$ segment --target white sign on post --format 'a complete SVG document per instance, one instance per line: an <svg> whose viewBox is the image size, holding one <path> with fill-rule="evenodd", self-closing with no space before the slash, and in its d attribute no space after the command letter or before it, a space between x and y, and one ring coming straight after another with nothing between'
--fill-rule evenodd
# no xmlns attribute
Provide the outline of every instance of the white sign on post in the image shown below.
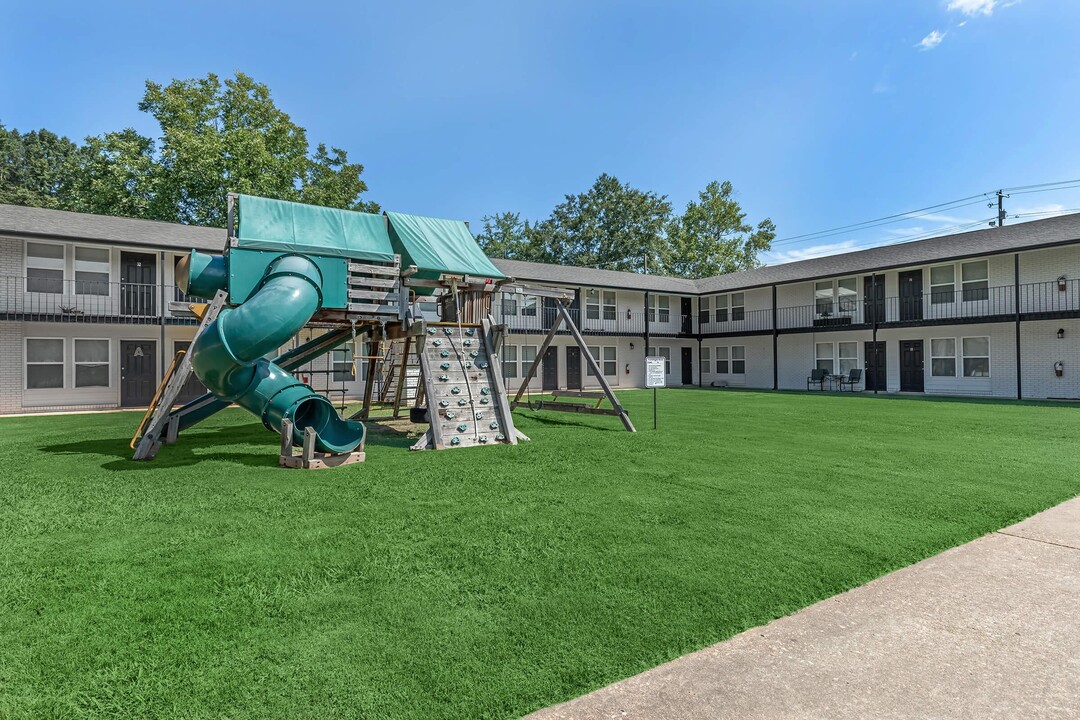
<svg viewBox="0 0 1080 720"><path fill-rule="evenodd" d="M646 388L666 387L666 359L661 356L646 356Z"/></svg>

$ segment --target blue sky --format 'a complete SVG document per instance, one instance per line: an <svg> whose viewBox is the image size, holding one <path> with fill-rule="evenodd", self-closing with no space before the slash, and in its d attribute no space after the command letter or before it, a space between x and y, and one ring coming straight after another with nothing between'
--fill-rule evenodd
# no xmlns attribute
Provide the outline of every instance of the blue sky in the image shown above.
<svg viewBox="0 0 1080 720"><path fill-rule="evenodd" d="M144 82L244 71L270 86L277 103L308 131L310 141L340 145L365 166L370 197L390 209L478 221L485 214L514 209L528 218L544 217L565 194L582 191L602 172L665 195L680 208L712 179L731 179L751 220L771 216L782 241L766 259L775 262L909 238L982 220L994 214L981 202L858 232L791 241L787 238L1007 187L1080 178L1080 3L1070 0L896 0L709 2L553 2L369 2L16 3L0 28L0 123L23 130L44 127L76 138L129 126L153 135L154 123L137 109ZM1006 202L1010 213L1080 208L1080 187L1056 192L1017 194Z"/></svg>

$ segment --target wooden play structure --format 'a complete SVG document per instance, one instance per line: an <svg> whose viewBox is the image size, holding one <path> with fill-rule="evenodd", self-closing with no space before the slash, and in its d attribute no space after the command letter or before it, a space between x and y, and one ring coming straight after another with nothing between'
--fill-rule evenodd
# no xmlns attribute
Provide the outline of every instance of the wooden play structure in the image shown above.
<svg viewBox="0 0 1080 720"><path fill-rule="evenodd" d="M193 251L178 265L178 286L189 295L212 298L209 302L171 303L170 311L198 318L199 326L188 351L176 354L132 441L135 460L152 460L163 446L178 442L181 432L234 403L249 410L281 438L280 466L309 469L336 467L364 461L365 421L378 409L429 427L412 449L446 449L528 441L515 427L512 412L537 370L543 352L563 326L574 337L603 392L562 391L555 400L543 400L542 409L617 415L629 431L635 429L605 380L566 308L574 294L570 289L518 284L502 275L480 251L464 223L388 212L380 216L231 194L228 200L227 236L220 257ZM514 401L509 402L498 355L506 329L492 318L492 298L499 293L527 294L554 300L559 314ZM348 346L355 362L360 341L369 348L361 409L346 418L307 382L310 369L299 379L292 374L335 349ZM177 408L174 403L185 383L193 374L209 388L206 394ZM437 303L439 320L425 319L419 308L418 298ZM284 353L279 349L303 331L311 338ZM598 400L594 407L566 401L570 398ZM612 408L599 407L606 398Z"/></svg>

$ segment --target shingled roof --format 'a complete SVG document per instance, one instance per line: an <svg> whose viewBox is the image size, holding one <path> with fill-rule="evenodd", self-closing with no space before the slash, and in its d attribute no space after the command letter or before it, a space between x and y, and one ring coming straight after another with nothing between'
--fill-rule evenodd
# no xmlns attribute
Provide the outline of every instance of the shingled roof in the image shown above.
<svg viewBox="0 0 1080 720"><path fill-rule="evenodd" d="M700 294L811 280L826 277L884 270L909 266L1067 244L1080 241L1080 212L1046 219L949 235L765 267L698 280L696 285Z"/></svg>
<svg viewBox="0 0 1080 720"><path fill-rule="evenodd" d="M226 231L221 228L212 228L154 221L0 204L0 233L9 236L79 240L176 249L195 249L222 252L226 240Z"/></svg>
<svg viewBox="0 0 1080 720"><path fill-rule="evenodd" d="M613 288L686 295L706 294L906 267L1080 242L1080 212L1051 218L897 244L760 268L702 279L696 281L673 277L500 259L492 259L495 266L506 275L519 280L577 286ZM78 240L175 249L193 248L217 252L223 249L226 232L222 229L0 204L0 235Z"/></svg>

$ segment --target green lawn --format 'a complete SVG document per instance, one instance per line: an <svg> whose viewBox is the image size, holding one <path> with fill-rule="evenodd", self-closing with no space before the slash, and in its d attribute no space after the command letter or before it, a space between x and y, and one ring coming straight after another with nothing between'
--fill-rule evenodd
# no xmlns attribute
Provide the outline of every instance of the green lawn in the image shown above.
<svg viewBox="0 0 1080 720"><path fill-rule="evenodd" d="M0 419L0 717L508 717L559 702L733 635L1023 518L1080 492L1080 407L1049 405L673 389L660 392L660 431L651 430L651 393L635 390L623 395L641 432L624 433L616 419L520 411L517 420L532 444L410 454L406 438L381 433L369 442L367 463L337 470L306 472L276 469L277 439L242 411L230 410L186 434L151 463L131 463L127 444L138 415L132 413Z"/></svg>

